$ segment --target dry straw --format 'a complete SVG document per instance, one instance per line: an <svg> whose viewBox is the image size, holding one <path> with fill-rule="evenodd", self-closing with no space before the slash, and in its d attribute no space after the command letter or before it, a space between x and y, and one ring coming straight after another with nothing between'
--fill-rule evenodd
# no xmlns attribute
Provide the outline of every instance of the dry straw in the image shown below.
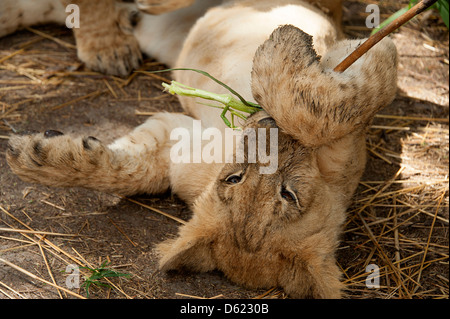
<svg viewBox="0 0 450 319"><path fill-rule="evenodd" d="M350 208L337 256L348 298L448 298L448 259L449 255L448 232L449 219L448 214L448 120L445 116L413 115L377 114L375 124L370 128L367 146L372 162L390 171L390 178L370 177L363 178ZM40 108L40 112L53 112L57 110L68 110L82 103L97 102L101 97L136 105L138 120L143 115L151 115L159 109L153 107L153 103L166 107L174 101L172 97L160 93L161 78L155 75L134 73L125 79L104 76L100 74L81 70L72 44L62 41L47 32L30 29L31 35L25 42L1 53L0 71L11 76L0 78L0 128L3 132L0 139L6 140L9 132L16 132L18 127L26 127L26 108L36 102L35 92L41 92L42 96L62 96L68 87L80 79L88 86L80 94L67 96L63 99L49 99L49 103ZM16 203L2 198L0 209L0 264L33 280L52 288L60 298L82 298L82 292L69 290L57 283L61 277L59 265L73 264L93 268L94 260L100 258L102 253L92 248L91 238L81 236L90 225L86 224L78 231L68 234L30 227L31 217L27 208L17 208ZM126 283L108 282L118 298L132 298L138 296L153 297L154 275L149 276L139 273ZM114 247L119 255L130 248L137 249L143 244L134 239L124 226L93 211L86 212L111 223L120 235L125 245ZM30 292L0 280L0 296L10 298L30 298ZM369 263L378 265L380 273L380 289L369 289L366 285L366 267ZM38 273L32 264L9 259L5 256L24 252L40 256L42 273ZM185 221L138 199L125 199L164 217L177 226ZM143 96L130 89L134 81L144 84L151 83L157 90L157 96ZM255 298L286 298L280 290L274 288L263 292L251 292ZM38 49L43 39L54 42L61 50ZM42 203L62 214L66 213L64 205L57 205L45 199ZM147 61L141 70L162 68L158 62ZM133 269L139 269L133 258L126 262ZM360 36L357 29L345 28L346 32ZM198 293L184 293L183 297L197 298ZM72 59L60 59L68 50L72 55ZM49 68L48 64L65 64L60 68ZM397 141L401 148L397 148L385 141ZM401 99L416 103L413 98L400 96ZM225 291L213 297L229 297ZM99 291L100 296L108 296L108 292ZM62 225L65 216L57 215ZM398 6L397 2L390 1L389 5ZM21 94L27 90L31 92L28 96ZM46 211L42 209L38 213L45 216ZM49 90L36 91L41 86ZM46 59L34 58L42 54Z"/></svg>

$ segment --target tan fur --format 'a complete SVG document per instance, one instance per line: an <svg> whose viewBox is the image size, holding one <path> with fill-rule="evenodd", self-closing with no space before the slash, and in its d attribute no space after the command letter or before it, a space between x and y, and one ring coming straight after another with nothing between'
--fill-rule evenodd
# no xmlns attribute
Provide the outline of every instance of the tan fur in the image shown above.
<svg viewBox="0 0 450 319"><path fill-rule="evenodd" d="M265 144L269 146L270 129L278 129L278 167L274 174L260 174L259 169L267 164L257 163L176 163L170 160L170 151L176 141L170 140L172 129L182 127L192 131L194 119L201 119L202 129L209 127L224 129L218 110L197 104L195 99L181 98L181 103L189 116L165 113L156 115L128 135L107 146L93 138L72 138L54 131L28 136L12 136L6 158L12 170L24 180L57 186L80 186L128 195L143 192L156 194L169 188L189 204L193 212L191 220L181 227L177 238L167 240L156 247L161 256L160 268L165 271L185 268L194 271L220 270L234 282L250 288L282 287L292 298L340 298L343 286L334 256L345 214L365 165L365 131L376 112L393 100L396 90L396 50L390 39L383 40L341 75L331 69L356 47L362 40L339 40L340 35L333 11L321 12L327 5L332 9L334 1L319 1L318 6L295 0L262 1L250 0L216 2L214 7L209 8L214 1L200 0L190 7L158 16L141 16L134 33L143 51L174 66L198 68L209 72L264 108L243 123L245 128L257 128L267 131ZM194 73L178 72L174 75L181 83L220 93L224 89ZM239 144L247 153L248 141L242 137ZM170 46L176 54L163 55ZM167 34L161 33L162 28L168 28Z"/></svg>
<svg viewBox="0 0 450 319"><path fill-rule="evenodd" d="M80 60L84 62L88 68L108 74L125 76L142 63L142 57L138 41L133 34L133 29L130 22L130 15L127 9L116 5L115 0L103 0L99 1L85 0L61 0L65 5L70 3L78 5L80 9L80 28L74 28L78 56Z"/></svg>
<svg viewBox="0 0 450 319"><path fill-rule="evenodd" d="M172 11L187 7L193 4L195 0L136 0L136 3L139 9L147 13L152 14L161 14Z"/></svg>

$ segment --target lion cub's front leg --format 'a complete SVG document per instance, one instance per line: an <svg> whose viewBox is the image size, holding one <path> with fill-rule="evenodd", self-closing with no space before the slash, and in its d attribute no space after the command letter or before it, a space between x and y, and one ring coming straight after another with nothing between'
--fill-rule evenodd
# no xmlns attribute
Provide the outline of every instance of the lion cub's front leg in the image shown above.
<svg viewBox="0 0 450 319"><path fill-rule="evenodd" d="M186 126L192 123L192 118L182 115L167 114L155 115L144 123L133 130L130 134L116 140L111 145L106 145L94 137L78 137L74 138L57 131L51 131L30 135L11 137L6 155L8 163L14 173L26 181L50 186L69 187L83 187L96 190L127 195L142 193L159 193L164 192L170 187L170 149L173 143L169 139L171 130L175 127Z"/></svg>
<svg viewBox="0 0 450 319"><path fill-rule="evenodd" d="M73 28L75 35L79 59L85 63L88 68L107 74L125 76L140 65L142 61L142 56L138 42L134 36L130 20L130 14L126 8L117 6L114 0L90 1L92 0L62 0L64 4L72 3L79 6L80 14L80 28Z"/></svg>
<svg viewBox="0 0 450 319"><path fill-rule="evenodd" d="M56 131L47 131L39 134L24 136L15 136L10 139L9 147L7 153L7 160L13 172L27 182L38 183L50 186L65 187L81 187L124 195L130 195L146 191L161 192L168 188L168 180L164 176L165 165L161 163L152 167L131 154L123 151L113 150L94 137L73 138ZM161 172L161 179L152 179L151 173L146 177L145 172L152 168ZM155 182L149 186L148 180Z"/></svg>
<svg viewBox="0 0 450 319"><path fill-rule="evenodd" d="M9 142L7 154L7 160L13 172L20 176L23 180L31 182L54 186L76 186L80 184L92 185L95 181L97 188L104 188L99 183L106 183L105 179L111 178L104 171L107 166L111 166L114 154L103 145L100 141L93 137L73 138L58 131L49 130L44 133L40 133L32 135L18 136L12 136ZM104 176L99 180L102 175Z"/></svg>

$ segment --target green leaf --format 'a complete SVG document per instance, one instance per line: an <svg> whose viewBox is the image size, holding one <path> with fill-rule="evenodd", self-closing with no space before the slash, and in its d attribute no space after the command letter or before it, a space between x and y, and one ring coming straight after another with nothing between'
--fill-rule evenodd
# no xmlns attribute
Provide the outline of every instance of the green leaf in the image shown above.
<svg viewBox="0 0 450 319"><path fill-rule="evenodd" d="M372 35L376 33L384 27L405 13L412 7L417 4L420 0L410 0L409 5L399 10L392 15L371 32L371 36ZM449 1L447 0L438 0L434 5L427 9L428 10L432 8L436 8L439 12L441 17L448 28L449 28Z"/></svg>
<svg viewBox="0 0 450 319"><path fill-rule="evenodd" d="M447 0L439 0L435 5L437 10L439 11L442 19L447 27L448 29L449 27L449 1Z"/></svg>
<svg viewBox="0 0 450 319"><path fill-rule="evenodd" d="M106 273L102 274L103 277L101 278L112 277L130 277L130 274L120 273L113 271L109 271Z"/></svg>
<svg viewBox="0 0 450 319"><path fill-rule="evenodd" d="M90 277L86 277L84 282L82 286L85 289L87 298L89 298L89 289L92 284L99 286L107 287L111 288L111 286L105 283L101 282L102 279L110 277L130 277L130 274L120 273L115 271L111 269L105 268L111 263L107 261L104 261L99 268L79 267L81 269L85 269L89 270L92 274Z"/></svg>
<svg viewBox="0 0 450 319"><path fill-rule="evenodd" d="M405 13L409 10L409 7L406 7L399 10L392 15L387 19L381 23L380 24L378 27L372 30L371 35L375 34L376 33L383 28L399 17Z"/></svg>
<svg viewBox="0 0 450 319"><path fill-rule="evenodd" d="M93 282L87 281L81 286L83 286L86 292L86 296L88 299L90 295L89 294L89 288L92 283Z"/></svg>

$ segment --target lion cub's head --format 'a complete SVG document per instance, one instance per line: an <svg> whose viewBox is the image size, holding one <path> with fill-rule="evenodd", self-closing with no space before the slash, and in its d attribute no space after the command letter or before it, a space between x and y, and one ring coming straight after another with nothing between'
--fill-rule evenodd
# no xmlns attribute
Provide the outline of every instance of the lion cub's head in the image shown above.
<svg viewBox="0 0 450 319"><path fill-rule="evenodd" d="M265 287L282 286L286 292L295 297L340 297L339 271L335 263L333 253L337 242L338 230L344 219L343 209L321 177L314 150L305 147L295 139L279 131L278 136L278 170L272 174L260 174L261 163L248 163L247 141L244 139L245 157L244 163L233 163L225 165L217 178L194 204L194 215L191 221L181 228L179 239L165 242L158 247L163 256L160 267L164 270L184 268L195 271L204 271L219 269L232 280L248 287ZM247 128L265 129L276 128L275 121L262 111L253 116L247 123ZM271 138L267 132L266 137Z"/></svg>
<svg viewBox="0 0 450 319"><path fill-rule="evenodd" d="M160 263L162 271L184 268L195 271L221 270L229 279L248 287L259 288L282 287L291 297L336 298L341 297L340 271L336 264L334 255L348 202L355 189L365 164L364 130L377 110L394 98L396 58L392 43L384 41L345 74L336 74L326 68L326 60L339 59L329 53L324 62L315 54L311 38L300 30L291 26L284 26L274 31L272 35L258 50L255 56L252 77L253 96L264 109L247 119L246 128L265 130L267 134L256 134L257 139L266 138L266 147L270 146L270 129L277 129L278 167L273 174L260 174L260 168L267 164L250 161L249 139L244 138L242 142L245 158L244 162L225 164L214 182L209 184L193 206L194 215L188 223L181 227L179 237L157 246L162 256ZM363 90L369 77L376 90ZM335 52L346 54L338 47Z"/></svg>

